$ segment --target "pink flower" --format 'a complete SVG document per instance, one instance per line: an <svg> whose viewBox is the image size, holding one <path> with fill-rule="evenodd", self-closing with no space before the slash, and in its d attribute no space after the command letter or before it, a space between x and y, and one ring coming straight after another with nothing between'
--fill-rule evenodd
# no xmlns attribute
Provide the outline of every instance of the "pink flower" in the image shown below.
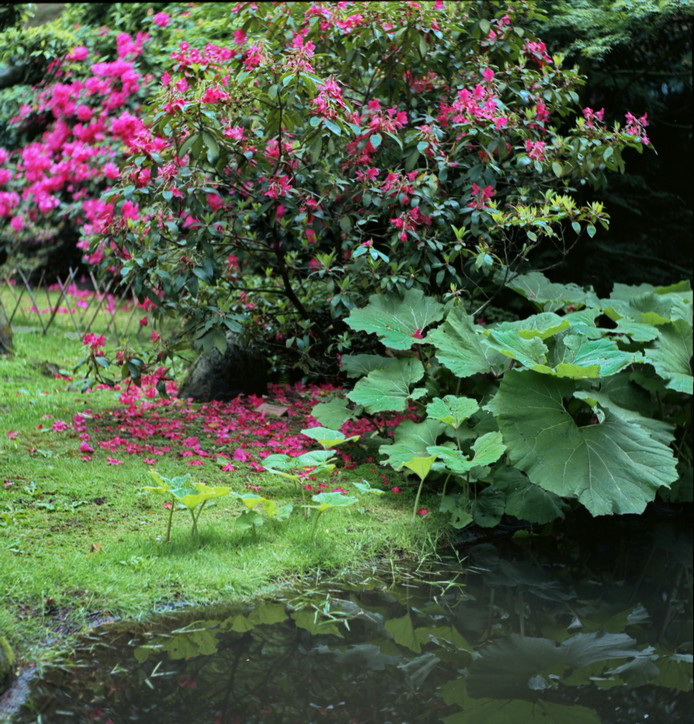
<svg viewBox="0 0 694 724"><path fill-rule="evenodd" d="M392 488L391 489L391 493L396 494L400 494L403 492L399 489L400 488L396 486Z"/></svg>
<svg viewBox="0 0 694 724"><path fill-rule="evenodd" d="M78 62L86 60L89 54L89 52L87 48L83 46L78 46L73 48L67 56L67 60L73 62Z"/></svg>
<svg viewBox="0 0 694 724"><path fill-rule="evenodd" d="M7 437L8 439L13 440L17 438L18 434L16 431L10 430L9 432L8 430Z"/></svg>
<svg viewBox="0 0 694 724"><path fill-rule="evenodd" d="M156 464L156 460L151 458L144 458L143 461L145 464L152 465Z"/></svg>
<svg viewBox="0 0 694 724"><path fill-rule="evenodd" d="M421 517L424 517L430 514L430 511L422 508L423 509L421 509L417 511L417 515Z"/></svg>
<svg viewBox="0 0 694 724"><path fill-rule="evenodd" d="M421 329L416 329L414 333L411 336L411 338L416 339L422 339L425 337L424 336Z"/></svg>
<svg viewBox="0 0 694 724"><path fill-rule="evenodd" d="M106 339L104 335L96 335L92 333L85 333L83 340L83 344L89 347L90 351L95 354L99 353L101 348L104 346Z"/></svg>
<svg viewBox="0 0 694 724"><path fill-rule="evenodd" d="M527 154L530 159L538 161L544 160L545 156L544 155L546 144L545 142L534 142L529 139L525 141L525 149Z"/></svg>
<svg viewBox="0 0 694 724"><path fill-rule="evenodd" d="M486 202L493 197L495 193L494 189L491 185L487 186L482 189L475 183L473 183L471 189L473 198L468 205L469 208L478 209L484 209L486 206Z"/></svg>
<svg viewBox="0 0 694 724"><path fill-rule="evenodd" d="M221 467L222 472L223 471L234 471L237 469L231 464L227 464Z"/></svg>
<svg viewBox="0 0 694 724"><path fill-rule="evenodd" d="M69 424L61 420L56 420L51 428L53 432L60 432L69 429Z"/></svg>
<svg viewBox="0 0 694 724"><path fill-rule="evenodd" d="M14 216L10 222L10 226L14 232L20 232L24 227L24 220L22 216Z"/></svg>
<svg viewBox="0 0 694 724"><path fill-rule="evenodd" d="M139 209L137 204L130 201L124 201L122 209L122 217L126 219L137 220L139 219Z"/></svg>
<svg viewBox="0 0 694 724"><path fill-rule="evenodd" d="M158 26L164 28L168 26L170 22L170 17L166 12L161 12L154 15L151 21Z"/></svg>
<svg viewBox="0 0 694 724"><path fill-rule="evenodd" d="M237 461L244 462L248 462L249 458L245 451L241 448L237 448L233 454L232 459Z"/></svg>
<svg viewBox="0 0 694 724"><path fill-rule="evenodd" d="M217 88L208 88L202 98L202 103L209 104L216 104L222 101L228 101L230 97L227 93Z"/></svg>
<svg viewBox="0 0 694 724"><path fill-rule="evenodd" d="M110 465L116 466L124 464L123 461L114 458L108 457L107 456L106 462Z"/></svg>
<svg viewBox="0 0 694 724"><path fill-rule="evenodd" d="M89 445L88 443L84 442L83 441L79 448L80 452L87 454L90 454L94 452L94 448Z"/></svg>
<svg viewBox="0 0 694 724"><path fill-rule="evenodd" d="M167 502L164 504L164 508L168 510L169 510L173 507L171 502Z"/></svg>

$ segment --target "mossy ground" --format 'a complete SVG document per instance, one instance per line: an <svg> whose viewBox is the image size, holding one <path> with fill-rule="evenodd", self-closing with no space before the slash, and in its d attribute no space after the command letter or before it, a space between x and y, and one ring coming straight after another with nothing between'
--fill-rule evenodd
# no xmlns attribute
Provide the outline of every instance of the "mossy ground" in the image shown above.
<svg viewBox="0 0 694 724"><path fill-rule="evenodd" d="M364 496L358 507L326 512L313 538L312 521L303 514L300 490L294 483L235 462L236 471L225 471L208 459L201 468L188 467L178 451L158 457L156 470L168 476L190 473L193 479L247 493L247 485L261 486L262 494L281 504L292 502L296 510L285 524L262 526L255 536L233 526L242 506L228 497L202 512L199 537L192 538L188 511L175 511L171 543L163 543L167 513L163 499L141 489L152 482L142 455L117 454L122 464L108 464L109 451L97 448L109 425L95 426L94 419L123 411L118 392L105 389L84 393L69 389L69 380L54 377L56 368L68 376L85 351L68 318L58 316L45 336L33 315L26 313L14 317L14 357L0 357L0 633L5 635L21 661L45 661L74 634L104 618L139 618L177 602L202 604L247 599L304 576L347 571L378 557L420 556L433 549L437 528L432 516L412 520L412 489L397 480L405 495ZM382 484L383 470L370 462L350 471L337 470L328 483L348 489L352 482L366 479L374 485ZM90 462L83 459L75 429L52 431L56 420L71 421L76 412L85 415L90 445L96 449ZM184 434L204 435L193 413ZM158 409L158 415L181 414L174 407Z"/></svg>

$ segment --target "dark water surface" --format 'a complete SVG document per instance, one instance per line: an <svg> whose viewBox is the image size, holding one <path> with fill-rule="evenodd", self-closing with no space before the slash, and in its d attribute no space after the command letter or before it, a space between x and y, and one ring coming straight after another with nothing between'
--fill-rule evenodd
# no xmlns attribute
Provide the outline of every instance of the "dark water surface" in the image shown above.
<svg viewBox="0 0 694 724"><path fill-rule="evenodd" d="M590 523L560 539L522 535L498 542L479 542L464 548L461 556L362 577L358 580L318 584L313 591L297 591L245 608L218 608L163 615L145 624L121 623L104 625L85 638L68 663L50 668L32 686L29 698L13 722L145 722L149 723L248 722L447 722L469 724L521 724L533 722L568 724L694 721L692 702L692 537L688 527L672 519L648 524L635 518L626 523Z"/></svg>

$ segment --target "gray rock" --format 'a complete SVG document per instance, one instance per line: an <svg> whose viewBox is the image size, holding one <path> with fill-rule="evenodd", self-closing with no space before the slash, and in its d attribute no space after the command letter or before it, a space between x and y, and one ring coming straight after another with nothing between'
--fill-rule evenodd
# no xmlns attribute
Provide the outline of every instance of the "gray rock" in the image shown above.
<svg viewBox="0 0 694 724"><path fill-rule="evenodd" d="M15 676L15 670L16 662L14 654L5 637L0 634L0 693L4 692L11 684Z"/></svg>
<svg viewBox="0 0 694 724"><path fill-rule="evenodd" d="M0 302L0 355L5 354L12 354L13 350L13 340L11 327L1 301Z"/></svg>
<svg viewBox="0 0 694 724"><path fill-rule="evenodd" d="M209 353L200 355L192 366L179 390L178 397L184 399L192 398L195 402L228 401L241 394L263 395L267 393L267 362L258 350L240 345L232 337L228 337L226 351L222 355L216 348Z"/></svg>

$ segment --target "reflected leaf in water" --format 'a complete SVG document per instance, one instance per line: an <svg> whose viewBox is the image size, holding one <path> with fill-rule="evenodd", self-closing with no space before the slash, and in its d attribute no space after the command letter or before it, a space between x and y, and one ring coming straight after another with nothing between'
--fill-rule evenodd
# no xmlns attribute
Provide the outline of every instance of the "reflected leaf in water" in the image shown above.
<svg viewBox="0 0 694 724"><path fill-rule="evenodd" d="M508 700L490 699L464 699L464 711L445 717L440 720L446 724L558 724L600 724L601 720L595 710L579 705L567 705L538 700L533 702L517 699Z"/></svg>
<svg viewBox="0 0 694 724"><path fill-rule="evenodd" d="M132 654L140 664L148 659L153 653L164 651L171 660L186 660L201 656L209 656L217 653L217 636L220 622L215 620L207 620L203 621L195 621L183 628L177 629L168 634L163 634L156 637L154 642L148 645L137 647Z"/></svg>
<svg viewBox="0 0 694 724"><path fill-rule="evenodd" d="M76 652L71 666L51 667L33 685L31 699L15 721L35 723L39 712L47 722L81 721L90 716L117 722L243 722L249 724L337 721L488 724L565 723L633 724L643 719L666 723L692 720L691 592L692 568L677 551L664 550L654 535L642 532L642 522L611 538L614 522L597 534L594 526L583 549L542 538L473 546L466 560L437 561L400 570L396 582L389 568L380 579L372 573L343 582L316 583L312 590L287 591L283 598L248 606L169 614L146 625L121 624L90 635Z"/></svg>
<svg viewBox="0 0 694 724"><path fill-rule="evenodd" d="M632 671L640 670L641 678L646 670L653 679L659 671L652 664L653 648L642 651L635 649L637 641L625 634L610 634L590 633L571 636L560 644L548 639L522 636L514 634L484 646L470 666L467 681L467 690L472 697L535 698L529 683L532 679L537 686L537 676L544 675L554 682L555 687L560 683L569 683L561 676L568 671L577 671L598 663L602 663L601 673L615 660L627 659ZM630 670L626 665L605 673L606 678L615 677ZM589 683L579 678L574 683Z"/></svg>
<svg viewBox="0 0 694 724"><path fill-rule="evenodd" d="M402 617L389 619L385 625L385 629L390 633L397 644L401 645L416 653L421 653L421 646L416 635L411 616L409 612Z"/></svg>

